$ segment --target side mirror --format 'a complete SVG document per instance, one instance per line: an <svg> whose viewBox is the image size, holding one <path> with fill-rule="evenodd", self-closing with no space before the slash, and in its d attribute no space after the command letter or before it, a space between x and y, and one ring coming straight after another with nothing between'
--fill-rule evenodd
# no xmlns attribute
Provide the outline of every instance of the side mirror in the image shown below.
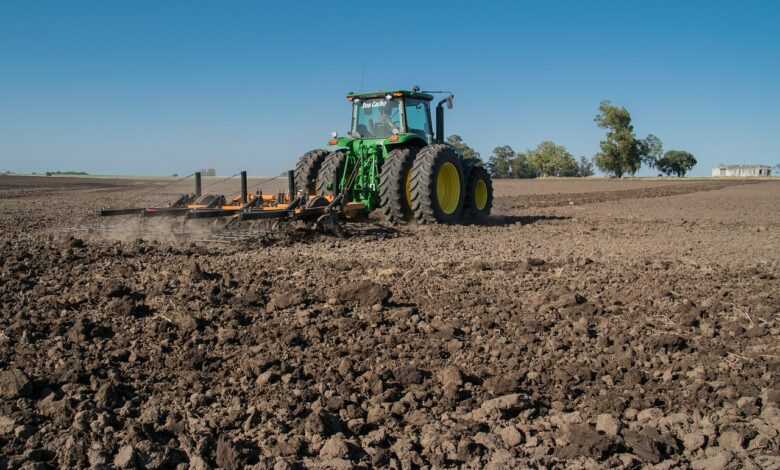
<svg viewBox="0 0 780 470"><path fill-rule="evenodd" d="M454 95L449 95L447 98L447 107L448 109L452 109L453 107Z"/></svg>

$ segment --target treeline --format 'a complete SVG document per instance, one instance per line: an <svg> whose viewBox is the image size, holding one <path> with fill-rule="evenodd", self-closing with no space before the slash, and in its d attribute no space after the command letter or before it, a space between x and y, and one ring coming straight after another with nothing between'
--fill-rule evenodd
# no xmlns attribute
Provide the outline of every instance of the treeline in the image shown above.
<svg viewBox="0 0 780 470"><path fill-rule="evenodd" d="M49 171L45 172L46 176L85 176L89 174L87 172L79 171Z"/></svg>
<svg viewBox="0 0 780 470"><path fill-rule="evenodd" d="M496 147L488 160L487 167L493 177L500 178L530 178L556 176L561 177L585 177L594 175L593 163L583 156L577 161L568 150L563 146L550 141L543 141L535 149L517 153L512 147L507 145Z"/></svg>
<svg viewBox="0 0 780 470"><path fill-rule="evenodd" d="M645 139L638 139L635 134L630 114L625 108L613 105L608 101L603 101L594 120L598 126L606 130L606 136L600 143L600 150L592 159L581 155L578 160L563 146L550 141L541 142L535 149L518 152L508 145L499 146L494 149L487 162L487 167L493 178L531 178L555 176L560 177L585 177L594 175L594 166L606 174L617 177L628 175L635 175L642 165L657 169L661 174L668 175L684 176L698 163L690 152L678 150L663 151L663 144L657 136L650 134ZM446 141L453 146L466 158L480 158L480 153L467 145L459 135L452 135Z"/></svg>
<svg viewBox="0 0 780 470"><path fill-rule="evenodd" d="M593 163L585 157L580 157L579 162L562 146L549 141L544 141L536 149L518 153L509 145L499 146L494 149L492 155L488 158L487 167L492 176L498 178L535 178L541 176L593 176ZM465 158L481 158L480 153L465 143L459 135L452 135L447 138L447 143L451 145Z"/></svg>

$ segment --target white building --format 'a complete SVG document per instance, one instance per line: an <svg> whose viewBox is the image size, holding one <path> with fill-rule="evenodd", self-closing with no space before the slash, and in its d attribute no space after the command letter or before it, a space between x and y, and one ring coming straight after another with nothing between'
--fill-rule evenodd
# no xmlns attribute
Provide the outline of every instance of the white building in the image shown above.
<svg viewBox="0 0 780 470"><path fill-rule="evenodd" d="M748 177L762 177L771 176L771 167L764 165L720 165L712 169L712 176Z"/></svg>

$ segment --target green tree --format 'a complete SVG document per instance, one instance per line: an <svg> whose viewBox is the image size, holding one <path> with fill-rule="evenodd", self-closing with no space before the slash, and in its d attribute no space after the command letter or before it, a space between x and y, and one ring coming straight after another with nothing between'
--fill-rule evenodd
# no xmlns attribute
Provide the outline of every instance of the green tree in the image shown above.
<svg viewBox="0 0 780 470"><path fill-rule="evenodd" d="M593 176L594 172L594 166L592 160L585 157L586 156L581 156L579 161L577 165L577 176L586 177Z"/></svg>
<svg viewBox="0 0 780 470"><path fill-rule="evenodd" d="M579 176L577 162L574 157L569 154L558 161L557 176L562 177L575 177Z"/></svg>
<svg viewBox="0 0 780 470"><path fill-rule="evenodd" d="M606 173L621 177L625 174L635 174L641 166L642 159L646 157L649 150L643 141L638 140L635 136L630 113L623 107L614 106L608 101L602 101L599 107L599 112L594 119L598 126L607 130L606 138L600 142L601 151L593 158L597 167Z"/></svg>
<svg viewBox="0 0 780 470"><path fill-rule="evenodd" d="M577 176L577 162L564 146L556 144L550 141L544 141L533 150L529 152L528 159L533 168L542 176Z"/></svg>
<svg viewBox="0 0 780 470"><path fill-rule="evenodd" d="M527 153L517 153L510 163L512 177L517 178L522 178L526 179L531 178L537 178L538 173L529 160Z"/></svg>
<svg viewBox="0 0 780 470"><path fill-rule="evenodd" d="M690 153L685 151L671 150L666 152L662 158L657 161L657 168L663 173L667 175L674 174L679 177L683 177L689 171L697 164L695 157Z"/></svg>
<svg viewBox="0 0 780 470"><path fill-rule="evenodd" d="M642 162L651 168L655 168L658 160L662 159L663 153L663 145L661 139L651 133L642 141L643 149L643 154Z"/></svg>
<svg viewBox="0 0 780 470"><path fill-rule="evenodd" d="M454 147L457 152L462 155L463 158L468 159L473 159L471 158L479 159L481 154L464 142L461 136L455 134L451 135L446 139L447 143Z"/></svg>
<svg viewBox="0 0 780 470"><path fill-rule="evenodd" d="M503 178L510 177L511 171L511 162L516 156L515 152L510 146L506 145L494 148L493 152L488 161L487 167L492 177L499 178Z"/></svg>

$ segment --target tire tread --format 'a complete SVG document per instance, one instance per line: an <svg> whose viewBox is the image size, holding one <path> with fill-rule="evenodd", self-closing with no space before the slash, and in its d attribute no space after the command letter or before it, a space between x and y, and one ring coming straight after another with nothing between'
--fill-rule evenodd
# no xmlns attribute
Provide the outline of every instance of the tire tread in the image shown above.
<svg viewBox="0 0 780 470"><path fill-rule="evenodd" d="M412 217L412 209L406 205L405 185L404 176L407 171L411 171L415 153L412 148L396 148L389 153L382 166L380 174L380 206L386 221L393 224L404 222Z"/></svg>
<svg viewBox="0 0 780 470"><path fill-rule="evenodd" d="M325 158L328 154L327 150L320 149L316 149L305 153L304 155L300 157L296 165L294 175L296 190L305 191L307 195L315 192L317 184L317 179L320 168Z"/></svg>

